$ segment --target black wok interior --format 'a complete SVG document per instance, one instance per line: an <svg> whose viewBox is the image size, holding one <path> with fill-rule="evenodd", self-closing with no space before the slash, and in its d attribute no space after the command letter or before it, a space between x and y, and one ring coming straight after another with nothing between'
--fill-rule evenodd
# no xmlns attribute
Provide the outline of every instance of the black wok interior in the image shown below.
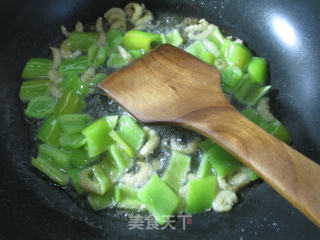
<svg viewBox="0 0 320 240"><path fill-rule="evenodd" d="M48 57L50 53L48 47L61 40L60 25L65 24L71 30L77 20L87 23L92 23L110 7L118 6L122 7L129 1L103 0L88 1L84 0L30 0L26 1L10 0L0 0L0 23L1 27L0 44L0 124L1 128L0 137L0 239L125 239L129 238L138 239L297 239L320 239L320 230L265 183L255 183L241 192L241 202L229 213L217 214L210 212L192 216L192 223L183 231L181 225L177 224L177 230L128 230L128 220L125 216L114 218L111 211L104 216L80 207L60 188L51 184L29 164L32 153L32 138L28 124L23 117L23 105L18 98L18 93L21 82L20 74L25 62L31 57ZM284 1L270 0L162 0L152 1L143 1L154 13L165 12L204 18L221 27L226 33L243 39L256 55L265 57L269 63L271 84L273 88L271 102L273 112L288 128L294 140L293 147L320 164L320 53L319 49L320 37L320 3L316 0L305 1L301 0Z"/></svg>

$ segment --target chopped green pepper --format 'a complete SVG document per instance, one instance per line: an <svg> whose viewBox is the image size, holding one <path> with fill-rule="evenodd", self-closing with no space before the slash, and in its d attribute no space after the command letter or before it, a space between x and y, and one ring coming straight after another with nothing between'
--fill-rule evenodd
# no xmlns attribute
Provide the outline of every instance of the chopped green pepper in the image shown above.
<svg viewBox="0 0 320 240"><path fill-rule="evenodd" d="M39 157L42 159L47 159L53 162L56 166L61 168L64 170L70 170L72 167L72 154L62 149L57 148L57 147L46 144L41 144L39 147Z"/></svg>
<svg viewBox="0 0 320 240"><path fill-rule="evenodd" d="M177 151L173 151L172 154L171 159L170 159L168 168L163 177L164 182L169 186L176 192L178 193L182 185L185 181L187 176L187 173L190 169L190 165L191 157L182 153Z"/></svg>
<svg viewBox="0 0 320 240"><path fill-rule="evenodd" d="M67 89L59 100L57 104L54 112L60 115L65 114L77 113L82 111L85 105L85 101L72 91L68 89Z"/></svg>
<svg viewBox="0 0 320 240"><path fill-rule="evenodd" d="M123 41L123 45L128 48L143 49L147 51L149 51L153 46L161 43L161 39L160 34L152 33L148 32L144 32L136 30L129 30L125 35Z"/></svg>
<svg viewBox="0 0 320 240"><path fill-rule="evenodd" d="M52 64L52 60L40 58L31 58L25 65L21 77L25 79L32 79L43 78L47 78L48 72L51 68Z"/></svg>
<svg viewBox="0 0 320 240"><path fill-rule="evenodd" d="M166 44L167 43L177 47L183 44L183 39L180 34L178 29L174 29L173 31L165 35Z"/></svg>
<svg viewBox="0 0 320 240"><path fill-rule="evenodd" d="M80 57L73 59L68 60L64 60L60 65L59 68L59 73L64 76L70 73L75 73L80 74L84 72L88 69L88 58L85 56L80 56Z"/></svg>
<svg viewBox="0 0 320 240"><path fill-rule="evenodd" d="M89 32L79 32L75 31L63 42L62 47L64 49L72 51L79 50L83 51L87 51L91 45L95 43L97 41L98 35L97 33Z"/></svg>
<svg viewBox="0 0 320 240"><path fill-rule="evenodd" d="M106 208L114 205L114 197L115 193L114 192L114 188L110 188L105 194L101 195L93 193L89 193L87 198L89 203L91 207L94 211L98 211L102 210Z"/></svg>
<svg viewBox="0 0 320 240"><path fill-rule="evenodd" d="M31 164L36 168L42 172L46 175L51 179L59 184L63 186L68 184L69 180L69 178L68 174L57 168L50 162L46 160L44 160L40 158L32 158Z"/></svg>
<svg viewBox="0 0 320 240"><path fill-rule="evenodd" d="M30 118L41 118L46 117L53 113L56 104L56 100L55 99L48 96L38 96L31 99L25 111L25 115Z"/></svg>
<svg viewBox="0 0 320 240"><path fill-rule="evenodd" d="M186 212L189 213L194 214L202 212L211 207L212 202L215 197L217 188L217 181L215 176L209 176L197 179L196 179L189 182L189 185L187 199L186 204L187 204L186 208Z"/></svg>
<svg viewBox="0 0 320 240"><path fill-rule="evenodd" d="M265 85L267 74L267 63L265 59L263 58L257 57L253 57L249 63L248 69L248 73L253 82L259 83L260 84Z"/></svg>
<svg viewBox="0 0 320 240"><path fill-rule="evenodd" d="M91 117L87 114L79 114L75 113L73 114L68 114L60 115L58 119L60 124L61 129L63 133L70 134L80 133L85 127L87 127L91 120Z"/></svg>
<svg viewBox="0 0 320 240"><path fill-rule="evenodd" d="M61 88L64 90L69 89L75 93L80 96L85 96L89 93L89 89L81 80L78 74L74 73L70 73L63 81L61 84Z"/></svg>
<svg viewBox="0 0 320 240"><path fill-rule="evenodd" d="M76 134L61 134L61 135L59 139L59 144L61 147L68 148L79 148L85 144L85 139L83 135L79 133L74 133Z"/></svg>
<svg viewBox="0 0 320 240"><path fill-rule="evenodd" d="M27 102L31 100L33 98L39 96L47 95L49 91L48 92L50 81L48 80L28 80L30 81L26 81L22 82L19 93L19 96L22 101Z"/></svg>
<svg viewBox="0 0 320 240"><path fill-rule="evenodd" d="M154 217L159 224L163 224L167 222L169 216L174 213L175 209L178 207L179 201L179 197L175 194L171 188L164 183L155 173L150 179L138 192L138 196L140 200Z"/></svg>
<svg viewBox="0 0 320 240"><path fill-rule="evenodd" d="M86 137L86 141L88 150L88 153L89 157L94 157L107 150L107 149L113 142L113 141L109 135L110 130L111 130L109 125L105 117L97 120L82 131L82 134Z"/></svg>
<svg viewBox="0 0 320 240"><path fill-rule="evenodd" d="M201 41L197 41L195 42L188 47L186 49L187 52L197 57L200 57L202 53L206 52L207 51L205 47Z"/></svg>
<svg viewBox="0 0 320 240"><path fill-rule="evenodd" d="M56 144L57 146L59 141L60 131L61 131L57 115L53 115L46 119L45 121L41 127L40 128L37 137L44 142L48 144L56 146Z"/></svg>
<svg viewBox="0 0 320 240"><path fill-rule="evenodd" d="M115 188L115 201L117 202L117 206L120 208L133 209L141 209L143 206L139 198L138 197L138 189L137 189L121 183L119 183Z"/></svg>

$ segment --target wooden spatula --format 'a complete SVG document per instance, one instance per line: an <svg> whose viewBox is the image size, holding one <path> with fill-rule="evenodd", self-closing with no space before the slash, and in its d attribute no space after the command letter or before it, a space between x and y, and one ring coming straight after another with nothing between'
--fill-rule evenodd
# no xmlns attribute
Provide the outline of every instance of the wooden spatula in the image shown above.
<svg viewBox="0 0 320 240"><path fill-rule="evenodd" d="M194 130L217 142L241 161L255 171L284 197L320 227L320 166L315 163L286 144L261 129L239 113L227 100L221 88L220 75L217 70L193 56L170 45L162 45L154 51L111 75L100 84L100 88L139 120L146 123L169 123Z"/></svg>

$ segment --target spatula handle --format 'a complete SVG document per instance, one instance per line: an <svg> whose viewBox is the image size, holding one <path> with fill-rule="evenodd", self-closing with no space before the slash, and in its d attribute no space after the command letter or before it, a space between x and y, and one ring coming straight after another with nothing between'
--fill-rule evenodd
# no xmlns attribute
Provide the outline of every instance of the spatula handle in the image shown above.
<svg viewBox="0 0 320 240"><path fill-rule="evenodd" d="M320 227L320 166L283 142L272 136L240 114L237 110L231 107L208 108L189 113L182 118L176 121L181 125L199 131L204 135L212 139L222 146L245 164L252 169L275 189L284 197L316 224Z"/></svg>

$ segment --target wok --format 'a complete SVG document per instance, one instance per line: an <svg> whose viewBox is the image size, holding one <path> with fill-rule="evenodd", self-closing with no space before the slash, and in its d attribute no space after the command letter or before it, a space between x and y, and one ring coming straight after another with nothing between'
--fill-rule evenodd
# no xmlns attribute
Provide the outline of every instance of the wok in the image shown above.
<svg viewBox="0 0 320 240"><path fill-rule="evenodd" d="M102 16L106 9L116 6L122 7L129 1L103 0L90 1L80 0L49 0L35 1L2 0L0 4L1 31L0 44L0 127L1 153L0 170L0 239L167 239L320 239L320 230L265 183L258 182L240 192L240 201L231 212L219 214L208 212L192 216L192 224L187 224L185 231L179 224L176 230L128 230L128 218L124 215L114 217L114 211L110 210L105 214L95 213L76 204L68 194L60 188L52 184L36 170L31 167L30 160L33 141L29 125L24 118L23 105L18 98L18 93L21 82L20 74L25 62L31 57L48 57L50 53L48 47L61 40L60 25L65 24L70 30L78 20L87 23L93 23L98 16ZM293 137L293 147L318 163L320 158L320 82L320 52L318 48L320 37L318 33L320 26L320 3L315 0L304 1L300 0L285 1L267 0L224 0L220 1L216 0L160 0L158 1L145 1L147 8L151 9L155 14L165 12L204 18L221 27L225 33L243 39L254 53L267 59L269 63L269 73L272 86L271 106L275 116L282 120Z"/></svg>

